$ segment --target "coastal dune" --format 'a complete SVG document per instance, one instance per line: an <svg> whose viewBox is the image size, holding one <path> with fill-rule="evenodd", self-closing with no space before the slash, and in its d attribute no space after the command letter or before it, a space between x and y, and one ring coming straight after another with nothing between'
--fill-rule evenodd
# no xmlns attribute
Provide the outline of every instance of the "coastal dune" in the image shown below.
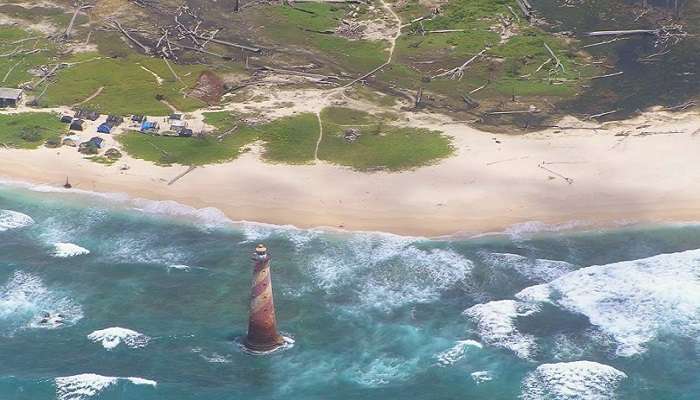
<svg viewBox="0 0 700 400"><path fill-rule="evenodd" d="M599 130L581 129L551 130L521 135L494 134L479 131L462 123L444 122L428 113L410 116L410 125L440 130L453 137L457 154L434 165L409 171L364 173L325 163L297 166L264 163L259 159L259 151L248 152L235 161L197 168L172 184L167 184L186 170L186 166L159 167L151 163L126 157L113 166L98 165L71 149L0 150L0 174L3 178L59 186L69 177L74 188L102 192L116 192L153 200L172 200L198 208L215 207L232 219L278 224L289 224L304 228L325 226L353 230L382 231L408 235L435 236L500 231L514 225L534 221L554 225L590 224L597 227L636 222L700 220L700 169L696 166L700 149L700 117L694 114L677 115L655 111L627 121L612 123ZM585 126L582 122L567 117L560 126ZM118 167L126 163L130 170L123 171Z"/></svg>

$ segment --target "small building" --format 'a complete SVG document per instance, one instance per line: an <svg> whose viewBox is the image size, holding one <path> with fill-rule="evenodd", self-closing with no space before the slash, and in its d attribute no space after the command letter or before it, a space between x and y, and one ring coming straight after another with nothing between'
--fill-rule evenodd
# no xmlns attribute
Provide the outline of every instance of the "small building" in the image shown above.
<svg viewBox="0 0 700 400"><path fill-rule="evenodd" d="M119 126L123 123L123 119L121 116L115 115L109 115L106 121L106 123L113 127Z"/></svg>
<svg viewBox="0 0 700 400"><path fill-rule="evenodd" d="M91 143L95 145L98 148L102 148L104 144L104 139L103 139L99 137L93 137L86 143Z"/></svg>
<svg viewBox="0 0 700 400"><path fill-rule="evenodd" d="M23 96L23 92L21 89L7 88L0 88L0 108L11 107L17 107Z"/></svg>
<svg viewBox="0 0 700 400"><path fill-rule="evenodd" d="M170 130L171 130L177 133L187 127L187 123L185 121L181 120L171 120L170 123Z"/></svg>
<svg viewBox="0 0 700 400"><path fill-rule="evenodd" d="M140 132L145 133L157 133L159 130L159 126L157 122L153 121L143 121L141 124Z"/></svg>
<svg viewBox="0 0 700 400"><path fill-rule="evenodd" d="M73 121L73 117L69 115L65 114L60 117L60 122L65 123L70 123Z"/></svg>
<svg viewBox="0 0 700 400"><path fill-rule="evenodd" d="M67 136L63 139L62 144L68 146L73 147L77 147L81 139L79 135L70 135L68 136Z"/></svg>
<svg viewBox="0 0 700 400"><path fill-rule="evenodd" d="M81 109L80 109L75 113L75 118L82 119L88 119L92 121L96 121L100 116L99 112L89 110Z"/></svg>
<svg viewBox="0 0 700 400"><path fill-rule="evenodd" d="M136 122L140 123L145 121L148 119L143 115L132 115L131 120L132 122Z"/></svg>
<svg viewBox="0 0 700 400"><path fill-rule="evenodd" d="M193 136L193 132L192 129L186 128L184 128L178 132L178 136L183 137L191 137Z"/></svg>
<svg viewBox="0 0 700 400"><path fill-rule="evenodd" d="M184 115L180 113L172 113L169 118L172 121L176 121L174 120L180 121L184 119Z"/></svg>
<svg viewBox="0 0 700 400"><path fill-rule="evenodd" d="M81 119L76 119L73 119L69 128L71 130L79 131L83 131L85 126L85 121Z"/></svg>
<svg viewBox="0 0 700 400"><path fill-rule="evenodd" d="M99 133L111 134L112 127L110 124L106 123L103 123L98 126L97 131Z"/></svg>

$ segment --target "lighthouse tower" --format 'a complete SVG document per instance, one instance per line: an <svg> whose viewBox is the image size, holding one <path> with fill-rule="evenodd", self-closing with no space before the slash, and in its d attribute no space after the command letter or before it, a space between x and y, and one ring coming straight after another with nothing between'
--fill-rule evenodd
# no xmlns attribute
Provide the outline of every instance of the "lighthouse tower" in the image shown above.
<svg viewBox="0 0 700 400"><path fill-rule="evenodd" d="M250 350L257 352L267 352L275 349L285 343L284 338L278 333L277 329L270 270L270 257L265 246L261 244L256 247L253 257L254 265L249 315L249 323L245 346Z"/></svg>

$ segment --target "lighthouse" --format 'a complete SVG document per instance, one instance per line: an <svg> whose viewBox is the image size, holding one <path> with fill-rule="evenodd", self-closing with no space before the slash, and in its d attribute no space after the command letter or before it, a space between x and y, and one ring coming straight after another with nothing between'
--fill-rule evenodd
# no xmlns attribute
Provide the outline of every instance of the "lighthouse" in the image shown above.
<svg viewBox="0 0 700 400"><path fill-rule="evenodd" d="M261 244L256 247L253 257L253 278L251 287L251 291L248 332L244 343L246 348L255 352L269 352L285 344L284 338L278 333L277 328L271 280L270 265L270 257L265 246Z"/></svg>

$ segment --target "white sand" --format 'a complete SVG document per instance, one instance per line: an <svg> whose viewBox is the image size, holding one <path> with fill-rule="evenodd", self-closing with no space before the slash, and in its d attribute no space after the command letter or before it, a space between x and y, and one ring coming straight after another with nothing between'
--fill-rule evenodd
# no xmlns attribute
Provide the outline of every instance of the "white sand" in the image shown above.
<svg viewBox="0 0 700 400"><path fill-rule="evenodd" d="M217 207L233 220L246 220L303 227L329 226L355 230L376 230L403 234L431 236L501 230L514 224L535 221L551 224L582 221L597 225L612 225L625 222L687 221L700 219L700 171L697 160L700 150L700 117L697 113L672 114L655 111L631 120L607 125L604 130L568 130L558 133L549 131L518 136L484 133L463 124L441 122L445 118L423 114L409 114L407 124L441 130L455 139L456 155L435 165L401 173L363 173L324 163L305 166L274 165L261 162L255 152L246 153L234 162L197 168L170 187L166 183L188 168L180 166L166 168L126 157L109 168L85 159L73 148L26 150L0 150L0 177L61 186L68 175L75 188L105 192L123 192L135 197L159 200L173 200L196 207ZM623 131L639 132L683 131L677 134L620 137L615 134ZM289 110L276 110L281 114L300 112L303 102L297 102ZM574 181L570 184L556 174L537 167L543 162L551 170ZM567 117L560 125L583 124ZM118 169L125 162L131 167L127 172ZM92 126L82 136L94 136ZM275 98L266 104L275 105Z"/></svg>

